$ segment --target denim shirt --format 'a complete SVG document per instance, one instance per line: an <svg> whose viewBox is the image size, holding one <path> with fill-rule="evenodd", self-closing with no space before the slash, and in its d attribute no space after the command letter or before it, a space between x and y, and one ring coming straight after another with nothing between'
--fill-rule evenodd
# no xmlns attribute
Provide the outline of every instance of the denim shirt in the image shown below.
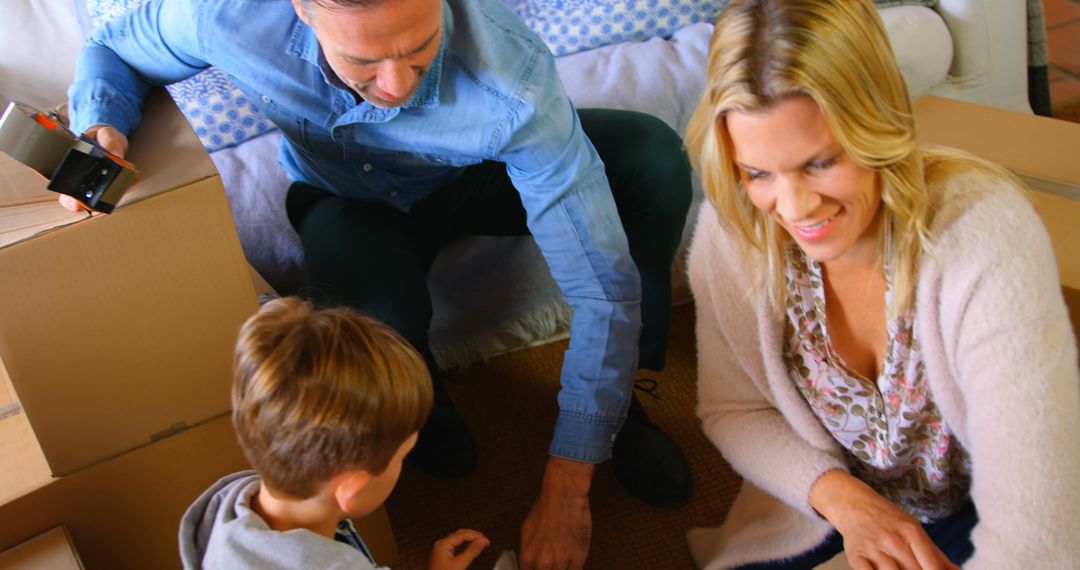
<svg viewBox="0 0 1080 570"><path fill-rule="evenodd" d="M212 65L223 72L274 121L284 135L278 160L292 179L307 182L352 199L382 202L404 211L460 174L463 167L487 160L503 162L522 199L529 227L573 313L570 344L565 356L558 399L560 411L549 453L557 456L591 463L606 460L626 411L637 362L640 327L640 282L599 156L582 130L547 47L498 0L444 0L443 36L435 60L413 97L400 107L381 109L356 99L327 65L312 29L298 19L289 0L153 0L97 30L79 55L75 81L69 91L74 128L79 132L93 125L109 124L128 134L139 124L141 101L150 87L180 81Z"/></svg>

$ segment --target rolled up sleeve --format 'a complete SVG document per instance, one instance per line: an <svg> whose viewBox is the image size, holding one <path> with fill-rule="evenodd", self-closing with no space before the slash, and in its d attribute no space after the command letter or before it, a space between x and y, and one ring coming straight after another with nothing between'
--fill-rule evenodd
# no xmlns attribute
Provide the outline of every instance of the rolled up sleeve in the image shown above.
<svg viewBox="0 0 1080 570"><path fill-rule="evenodd" d="M592 463L610 459L613 441L625 417L638 360L641 289L638 271L630 256L627 242L601 159L583 131L576 112L558 81L552 57L541 54L520 108L516 109L508 145L502 156L528 214L528 225L573 313L569 348L566 352L561 377L562 389L558 395L559 413L550 450L551 455Z"/></svg>

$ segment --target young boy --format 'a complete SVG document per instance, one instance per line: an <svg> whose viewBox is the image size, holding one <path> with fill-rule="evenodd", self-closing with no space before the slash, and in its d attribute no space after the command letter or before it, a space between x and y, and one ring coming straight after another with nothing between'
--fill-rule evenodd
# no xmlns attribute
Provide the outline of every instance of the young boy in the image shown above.
<svg viewBox="0 0 1080 570"><path fill-rule="evenodd" d="M235 353L235 379L232 393L233 423L245 455L256 470L226 476L210 488L186 511L180 526L180 553L185 568L332 568L373 569L377 567L348 518L366 516L384 502L397 482L405 455L410 451L432 406L432 387L424 361L403 338L384 325L347 309L315 310L307 303L292 297L268 302L242 327ZM430 569L462 570L490 543L480 532L462 529L437 542L431 554Z"/></svg>

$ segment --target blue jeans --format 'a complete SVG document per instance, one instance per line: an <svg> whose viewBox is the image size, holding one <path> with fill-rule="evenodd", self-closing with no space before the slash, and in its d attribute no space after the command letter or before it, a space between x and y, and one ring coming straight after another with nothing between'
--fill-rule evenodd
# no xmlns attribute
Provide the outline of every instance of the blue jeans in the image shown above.
<svg viewBox="0 0 1080 570"><path fill-rule="evenodd" d="M952 515L936 521L923 524L923 528L934 543L955 564L961 565L970 558L974 551L970 536L972 530L978 521L978 515L970 498L961 509ZM832 558L843 551L843 538L835 529L821 544L807 552L792 558L751 564L738 567L738 570L810 570Z"/></svg>

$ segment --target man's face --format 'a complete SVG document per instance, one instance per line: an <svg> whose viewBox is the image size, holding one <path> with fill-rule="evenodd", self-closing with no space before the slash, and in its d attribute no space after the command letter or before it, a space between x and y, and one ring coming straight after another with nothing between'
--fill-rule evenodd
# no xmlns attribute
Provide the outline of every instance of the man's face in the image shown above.
<svg viewBox="0 0 1080 570"><path fill-rule="evenodd" d="M293 0L294 7L302 20L313 28L329 65L341 81L372 105L385 108L401 106L412 97L436 55L442 32L442 0L387 0L368 7L342 7L326 2L326 7L311 1Z"/></svg>

